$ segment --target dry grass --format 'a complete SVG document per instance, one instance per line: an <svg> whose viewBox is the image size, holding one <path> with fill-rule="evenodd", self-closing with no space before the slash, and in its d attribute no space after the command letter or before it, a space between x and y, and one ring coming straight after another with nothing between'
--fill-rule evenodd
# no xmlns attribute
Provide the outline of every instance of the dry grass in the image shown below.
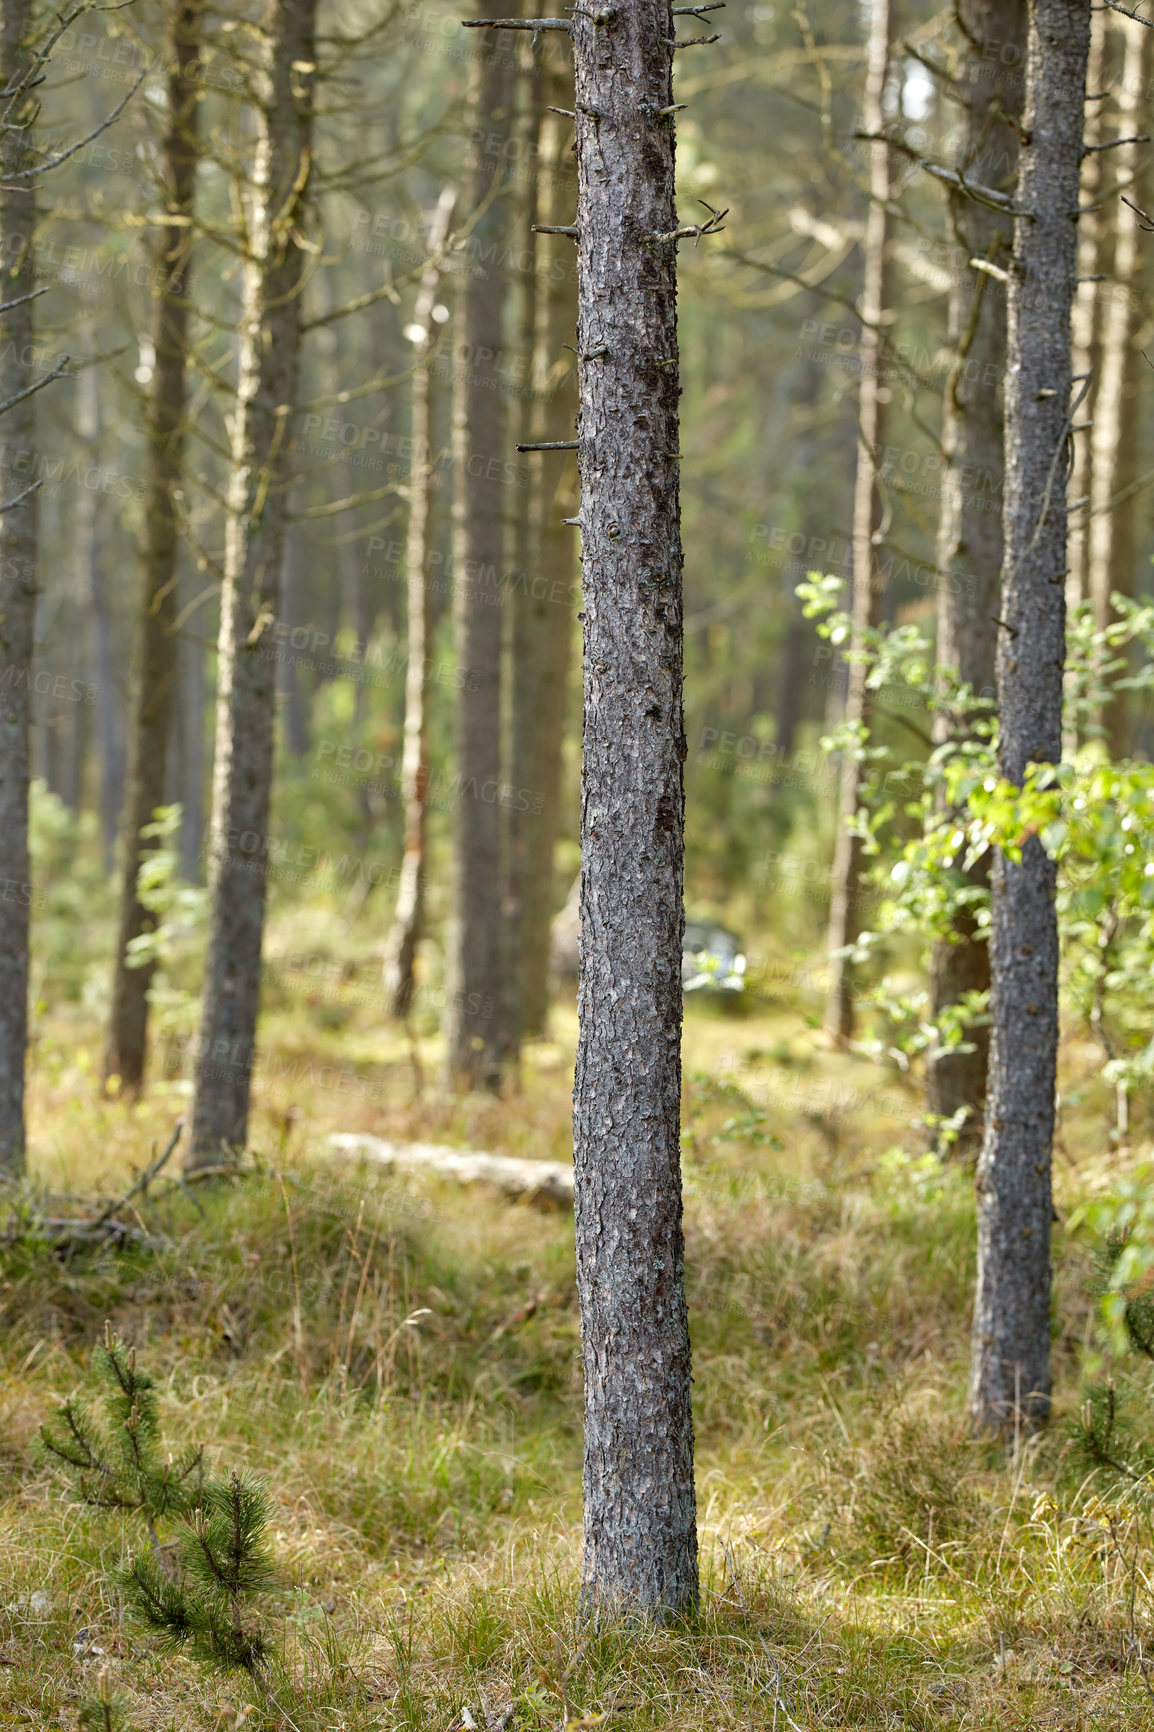
<svg viewBox="0 0 1154 1732"><path fill-rule="evenodd" d="M324 1159L324 1131L362 1128L553 1157L566 1153L573 1014L559 1009L552 1043L529 1053L521 1093L503 1102L439 1099L431 1031L414 1054L358 1001L344 1012L285 985L269 1010L268 1039L281 1067L259 1081L251 1175L200 1194L160 1191L141 1206L162 1250L58 1257L33 1247L3 1253L0 1288L0 1726L70 1727L84 1683L107 1658L141 1728L447 1728L515 1706L513 1727L706 1728L1154 1728L1137 1645L1150 1639L1150 1531L1141 1511L1095 1503L1063 1441L1092 1327L1085 1245L1057 1232L1057 1415L1050 1436L1005 1460L968 1440L963 1423L973 1216L968 1177L881 1162L917 1108L911 1089L862 1061L825 1054L798 1005L768 1006L741 1020L693 1010L686 1026L686 1178L704 1603L693 1625L659 1632L583 1629L576 1616L580 1467L578 1335L569 1219ZM169 1440L204 1437L216 1465L249 1465L267 1476L277 1502L275 1548L283 1583L268 1608L281 1656L275 1706L154 1653L123 1617L108 1575L132 1535L121 1519L71 1505L33 1456L33 1438L53 1398L75 1386L106 1316L160 1378ZM45 1020L34 1081L35 1183L60 1194L113 1190L169 1129L185 1098L179 1081L160 1085L138 1109L97 1098L94 1025L77 1009ZM1106 1182L1121 1158L1101 1154L1093 1088L1064 1122L1059 1208Z"/></svg>

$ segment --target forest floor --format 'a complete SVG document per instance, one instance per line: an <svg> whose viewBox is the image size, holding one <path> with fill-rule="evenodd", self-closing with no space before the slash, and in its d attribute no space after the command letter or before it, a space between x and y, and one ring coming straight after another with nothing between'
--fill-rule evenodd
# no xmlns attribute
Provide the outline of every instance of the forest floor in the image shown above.
<svg viewBox="0 0 1154 1732"><path fill-rule="evenodd" d="M1004 1455L968 1439L964 1417L974 1233L971 1174L917 1158L915 1087L894 1068L828 1052L805 1007L787 998L736 1014L690 1004L685 1037L685 1181L703 1597L698 1619L664 1631L583 1629L575 1609L580 1525L580 1374L571 1217L325 1156L327 1131L358 1130L566 1160L574 1012L563 1004L508 1100L449 1101L436 1086L436 1040L382 1047L376 1012L305 993L270 999L249 1169L191 1192L159 1180L138 1206L155 1246L57 1255L30 1239L0 1251L0 1726L74 1727L80 1699L106 1663L138 1729L452 1727L493 1725L606 1728L1154 1728L1154 1682L1144 1678L1143 1645L1154 1647L1150 1529L1145 1514L1075 1463L1069 1421L1102 1357L1092 1293L1092 1243L1076 1212L1146 1152L1149 1130L1111 1151L1093 1052L1071 1045L1063 1055L1068 1097L1056 1166L1055 1420L1047 1435ZM131 1518L72 1503L33 1445L54 1400L81 1382L107 1318L159 1381L168 1444L202 1438L214 1465L256 1469L272 1488L278 1585L265 1600L277 1682L264 1700L180 1656L162 1656L122 1613L111 1574L134 1537ZM33 1188L58 1196L115 1195L170 1135L182 1085L160 1082L139 1107L99 1098L94 1021L79 1007L40 1020L32 1088ZM1125 1359L1111 1365L1121 1392L1148 1411L1148 1378Z"/></svg>

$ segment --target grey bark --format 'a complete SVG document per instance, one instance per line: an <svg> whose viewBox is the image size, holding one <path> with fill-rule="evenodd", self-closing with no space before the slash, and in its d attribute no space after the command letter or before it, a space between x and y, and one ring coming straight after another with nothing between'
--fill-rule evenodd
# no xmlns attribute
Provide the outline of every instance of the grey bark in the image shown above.
<svg viewBox="0 0 1154 1732"><path fill-rule="evenodd" d="M286 521L289 429L297 382L301 330L300 300L308 258L305 233L315 82L315 0L266 0L262 62L256 72L257 126L249 257L246 262L237 407L235 412L218 660L219 666L210 859L210 919L190 1151L192 1166L211 1164L246 1140L260 985L275 715L275 661L268 631L279 615Z"/></svg>
<svg viewBox="0 0 1154 1732"><path fill-rule="evenodd" d="M509 222L502 146L510 131L514 61L508 38L488 30L480 35L473 89L473 134L464 199L465 214L480 213L472 228L467 270L460 295L454 410L454 622L458 685L454 746L458 790L453 818L453 885L448 967L450 988L446 1027L449 1080L454 1088L499 1088L504 1047L501 1031L502 867L500 698L506 449L503 386L494 357L501 353L506 279L504 264ZM507 5L494 15L509 16L513 8Z"/></svg>
<svg viewBox="0 0 1154 1732"><path fill-rule="evenodd" d="M1057 763L1061 754L1067 536L1066 473L1071 401L1070 317L1077 270L1077 217L1090 0L1031 0L1024 133L1017 190L1013 264L1009 287L1005 457L1004 578L997 662L1000 775L1020 787L1029 763ZM1029 836L1017 864L999 852L992 873L992 1031L987 1125L978 1171L978 1269L973 1328L971 1410L976 1428L998 1432L1045 1422L1050 1404L1050 1299L1051 1167L1058 1028L1058 938L1054 897L1056 869L1036 836Z"/></svg>
<svg viewBox="0 0 1154 1732"><path fill-rule="evenodd" d="M859 430L853 518L853 646L858 648L866 631L880 624L884 602L884 581L878 562L878 540L882 522L882 499L878 480L879 456L885 440L887 390L883 390L882 371L887 350L880 320L890 304L892 261L889 204L892 193L891 151L883 141L870 144L869 206L863 243L864 259ZM825 1025L828 1034L840 1044L851 1037L854 1024L854 964L849 956L838 953L854 944L861 930L862 841L848 829L858 807L863 783L863 767L849 751L842 763L828 938L830 969ZM870 15L867 76L861 130L876 137L885 127L884 100L891 58L892 14L890 0L874 0ZM869 728L873 707L865 666L858 661L849 667L844 716L845 722Z"/></svg>
<svg viewBox="0 0 1154 1732"><path fill-rule="evenodd" d="M25 1166L24 1086L28 1027L29 921L32 894L28 838L30 698L38 550L37 500L35 493L6 509L0 519L0 891L0 1178L20 1176ZM4 303L34 291L35 179L0 187L0 257ZM34 302L26 302L1 315L0 401L8 401L33 383ZM27 44L32 25L32 0L5 0L0 15L0 75L5 89L15 88L30 65ZM33 97L6 101L0 109L0 164L9 172L25 167L25 129L36 116ZM19 452L35 452L36 420L34 396L8 408L0 432ZM4 504L24 490L18 486L4 492ZM9 478L17 472L5 465Z"/></svg>
<svg viewBox="0 0 1154 1732"><path fill-rule="evenodd" d="M1006 354L1006 300L1001 282L968 263L976 258L1004 270L1012 253L1012 220L960 193L950 192L949 216L954 252L949 331L955 356L944 398L942 442L946 452L938 544L937 659L981 696L993 698L1002 557L1003 412L1002 387ZM966 11L966 48L958 93L966 104L958 165L968 180L1012 194L1016 179L1022 69L1025 63L1026 0L973 0ZM957 1145L959 1153L975 1155L982 1142L989 1039L988 1027L976 1027L968 1032L969 1053L930 1052L927 1062L927 1112L943 1119L969 1108ZM935 1020L966 993L989 991L989 948L969 910L960 916L953 941L933 944L930 974L931 1013ZM959 730L945 711L936 713L934 733L939 744ZM969 874L976 887L989 884L988 867L983 859Z"/></svg>
<svg viewBox="0 0 1154 1732"><path fill-rule="evenodd" d="M143 1086L146 1064L148 1001L154 966L129 966L129 946L154 927L154 918L140 901L137 889L140 867L155 843L141 834L163 801L178 668L177 648L179 507L185 438L186 378L189 363L192 226L199 145L199 71L202 0L177 0L171 10L165 130L160 151L166 212L157 237L157 259L164 276L164 289L155 299L153 317L154 370L147 417L149 479L142 538L136 650L137 669L129 730L128 798L124 830L118 938L105 1065L105 1077L117 1076L123 1089L135 1093Z"/></svg>
<svg viewBox="0 0 1154 1732"><path fill-rule="evenodd" d="M668 0L634 0L611 11L572 14L577 109L581 525L585 600L580 1023L574 1095L575 1221L585 1398L583 1601L586 1608L658 1618L694 1608L698 1598L690 1349L685 1293L679 1136L684 807L683 606L679 512L676 242L651 238L676 231L672 74L673 20Z"/></svg>
<svg viewBox="0 0 1154 1732"><path fill-rule="evenodd" d="M515 960L520 1034L535 1036L544 1031L548 1005L550 923L557 906L553 859L560 817L563 738L577 573L573 529L563 520L576 516L578 493L575 453L543 452L530 456L531 498L535 507L529 563L520 569L514 598L510 850L511 899L515 906ZM577 320L576 265L570 237L542 234L537 237L531 438L539 443L572 440L577 410L577 377L572 352ZM568 223L573 207L572 173L569 169L572 125L547 109L567 106L568 66L560 51L564 38L554 37L545 44L542 76L544 112L539 135L538 221L548 226Z"/></svg>
<svg viewBox="0 0 1154 1732"><path fill-rule="evenodd" d="M1101 305L1101 367L1093 417L1088 552L1088 596L1093 605L1095 630L1102 632L1116 619L1112 593L1133 594L1136 497L1119 498L1134 479L1138 396L1137 365L1141 360L1135 340L1142 315L1141 274L1147 245L1135 205L1145 209L1139 179L1150 148L1134 141L1144 118L1149 59L1147 26L1137 22L1126 28L1119 19L1119 33L1125 33L1125 50L1115 132L1121 142L1109 154L1111 168L1126 196L1114 199L1114 255L1110 280L1098 286ZM1124 756L1128 743L1125 693L1115 693L1099 715L1114 757Z"/></svg>
<svg viewBox="0 0 1154 1732"><path fill-rule="evenodd" d="M384 960L384 988L391 1015L405 1019L412 1005L415 960L422 933L425 896L428 798L430 769L430 678L435 617L430 559L433 549L431 526L436 454L433 442L431 361L438 345L438 327L433 318L445 265L445 254L456 197L452 188L443 190L430 228L428 261L422 274L412 322L425 333L414 346L411 416L411 457L406 562L408 608L405 707L402 761L402 797L404 808L404 846L398 895Z"/></svg>

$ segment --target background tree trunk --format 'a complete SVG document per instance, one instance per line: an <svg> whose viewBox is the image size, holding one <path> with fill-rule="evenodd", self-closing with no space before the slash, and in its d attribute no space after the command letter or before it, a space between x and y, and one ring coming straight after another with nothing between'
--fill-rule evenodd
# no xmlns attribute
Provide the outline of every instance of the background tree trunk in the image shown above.
<svg viewBox="0 0 1154 1732"><path fill-rule="evenodd" d="M429 259L423 271L412 322L425 333L414 345L411 418L411 457L406 562L408 605L406 689L401 781L404 807L404 849L397 902L385 953L384 986L390 1014L404 1019L412 1007L416 951L422 936L426 876L427 808L430 768L429 728L430 675L434 632L434 598L430 571L433 474L437 456L433 443L430 361L437 347L438 326L432 315L438 301L456 195L448 186L439 200L428 237Z"/></svg>
<svg viewBox="0 0 1154 1732"><path fill-rule="evenodd" d="M574 1100L575 1220L585 1399L583 1599L586 1605L655 1617L695 1607L698 1597L690 1352L685 1295L679 1138L684 809L683 616L678 463L679 442L675 243L651 238L676 231L672 74L673 21L668 0L635 0L613 13L573 13L578 171L581 522L585 603L580 1022Z"/></svg>
<svg viewBox="0 0 1154 1732"><path fill-rule="evenodd" d="M879 624L884 600L884 583L879 569L877 538L882 523L882 500L878 482L879 456L885 440L885 415L889 393L881 377L886 348L881 320L891 296L891 151L885 143L870 144L869 206L865 232L858 446L853 525L853 643L859 645L865 632ZM854 970L851 958L837 953L855 942L861 929L862 843L848 828L861 800L862 766L849 751L842 762L829 926L830 980L826 1014L826 1032L839 1043L850 1039L854 1024ZM884 98L889 75L892 24L890 0L874 0L871 14L867 79L862 119L864 133L878 135L885 129ZM844 721L869 727L873 704L862 663L853 663L849 672Z"/></svg>
<svg viewBox="0 0 1154 1732"><path fill-rule="evenodd" d="M454 615L458 686L454 754L458 787L453 822L453 899L449 943L447 1037L449 1079L455 1088L499 1088L504 1044L501 1033L502 867L500 693L505 490L508 457L499 358L502 348L509 223L503 145L510 135L515 57L509 41L498 32L481 35L473 88L472 137L465 200L466 214L480 213L471 230L454 353L456 377L454 420ZM492 15L511 16L516 7L509 5Z"/></svg>
<svg viewBox="0 0 1154 1732"><path fill-rule="evenodd" d="M954 250L949 332L956 354L945 394L942 441L946 452L938 546L937 660L982 696L993 698L1002 560L1003 411L1002 392L1006 347L1006 302L1002 283L968 264L977 257L1005 270L1012 248L1012 221L960 193L950 192L949 215ZM974 0L966 12L967 40L960 94L967 103L959 165L969 181L1013 193L1019 141L1013 120L1020 112L1026 36L1026 0ZM957 1144L960 1153L976 1153L982 1142L989 1038L986 1026L969 1030L970 1054L929 1053L926 1073L928 1114L947 1120L964 1107L970 1109ZM936 1020L967 993L989 991L989 943L978 938L975 916L965 910L957 923L956 942L934 942L930 970L931 1015ZM942 743L955 728L947 714L935 715L935 740ZM988 866L983 859L970 874L974 886L989 884Z"/></svg>
<svg viewBox="0 0 1154 1732"><path fill-rule="evenodd" d="M154 371L148 409L149 481L144 523L137 631L137 673L129 732L128 794L121 869L120 915L105 1067L105 1078L117 1077L125 1090L139 1092L145 1075L149 991L154 967L129 965L129 945L154 927L154 918L140 903L136 887L141 863L155 843L140 835L163 801L177 674L179 497L184 453L194 203L199 145L201 0L178 0L172 10L165 132L160 153L168 217L159 230L157 256L166 287L154 302Z"/></svg>
<svg viewBox="0 0 1154 1732"><path fill-rule="evenodd" d="M303 234L311 157L317 0L269 0L266 12L264 61L256 77L258 129L253 198L252 255L247 264L221 613L210 871L210 920L189 1163L206 1166L245 1144L260 987L262 937L267 885L270 797L275 721L275 658L265 636L279 615L286 518L289 429L297 382L305 250Z"/></svg>
<svg viewBox="0 0 1154 1732"><path fill-rule="evenodd" d="M1138 397L1137 364L1141 359L1135 343L1142 307L1140 280L1147 245L1135 205L1144 206L1137 179L1151 147L1133 141L1141 129L1147 105L1148 26L1118 19L1118 30L1126 38L1121 89L1117 110L1116 137L1122 141L1107 156L1120 187L1113 201L1114 250L1110 280L1098 285L1100 302L1101 364L1090 436L1092 448L1088 542L1088 597L1093 605L1095 630L1103 631L1116 619L1112 592L1133 593L1135 495L1115 501L1134 478ZM1112 757L1124 757L1128 742L1126 694L1116 693L1099 718L1105 729Z"/></svg>
<svg viewBox="0 0 1154 1732"><path fill-rule="evenodd" d="M1023 145L1016 200L1013 268L1009 287L1005 457L1004 580L998 653L999 773L1020 787L1028 764L1059 761L1065 645L1066 506L1064 461L1071 403L1070 317L1077 270L1077 232L1083 113L1090 16L1089 0L1031 0ZM1050 1393L1050 1299L1051 1167L1058 1027L1058 936L1054 898L1057 869L1034 834L1025 840L1019 864L999 853L992 868L992 1033L987 1131L978 1169L978 1270L973 1329L971 1411L977 1429L1004 1432L1018 1422L1037 1427L1048 1417Z"/></svg>
<svg viewBox="0 0 1154 1732"><path fill-rule="evenodd" d="M0 1176L15 1177L23 1172L25 1160L24 1086L28 1025L29 933L31 890L28 826L30 699L38 551L38 511L35 491L13 504L29 485L11 462L4 464L3 501L7 506L0 521L0 834L0 1096ZM3 272L1 301L12 302L35 291L34 244L36 221L35 178L0 186L0 238ZM0 401L7 402L33 385L34 302L25 301L0 315ZM4 0L0 15L0 77L6 90L16 88L29 67L28 40L32 26L32 0ZM35 117L35 97L12 103L9 126L0 142L0 163L7 174L26 167L24 127ZM35 398L27 398L7 409L0 431L5 446L35 455Z"/></svg>
<svg viewBox="0 0 1154 1732"><path fill-rule="evenodd" d="M515 593L512 713L510 890L517 907L515 957L522 1034L535 1037L544 1031L548 1006L550 920L556 910L554 852L560 816L563 735L573 622L576 568L574 530L562 520L576 516L579 493L575 453L549 452L530 456L531 499L535 507L530 561ZM572 440L577 414L577 375L571 351L578 319L574 244L568 236L537 236L531 437L540 443ZM571 220L574 186L569 166L573 127L564 117L546 111L540 128L538 221L559 226ZM571 80L563 36L555 35L544 43L543 99L546 109L566 106Z"/></svg>
<svg viewBox="0 0 1154 1732"><path fill-rule="evenodd" d="M1101 275L1104 269L1104 214L1098 205L1102 174L1114 152L1104 153L1094 147L1103 142L1104 113L1107 106L1106 57L1108 11L1104 9L1092 15L1083 142L1089 147L1082 165L1081 200L1084 211L1078 222L1078 278L1072 315L1072 369L1075 380L1086 387L1077 421L1087 430L1075 436L1068 498L1077 507L1070 512L1068 534L1067 606L1071 609L1089 597L1088 551L1092 461L1092 440L1089 424L1095 411L1100 362Z"/></svg>

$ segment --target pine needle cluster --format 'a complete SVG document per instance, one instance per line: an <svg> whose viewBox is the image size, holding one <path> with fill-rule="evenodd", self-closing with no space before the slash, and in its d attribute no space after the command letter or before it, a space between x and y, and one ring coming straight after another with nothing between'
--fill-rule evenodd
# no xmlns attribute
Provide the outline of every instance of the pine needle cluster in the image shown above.
<svg viewBox="0 0 1154 1732"><path fill-rule="evenodd" d="M167 1650L186 1649L194 1658L222 1671L241 1669L257 1680L267 1657L267 1644L258 1626L252 1601L273 1583L274 1571L266 1542L272 1506L264 1484L249 1474L208 1475L204 1470L203 1446L191 1446L176 1457L162 1447L158 1397L153 1379L137 1367L136 1354L107 1325L92 1361L98 1401L69 1396L40 1430L43 1456L69 1480L81 1501L97 1507L135 1512L147 1526L152 1548L130 1555L115 1577L133 1612ZM87 1702L88 1724L114 1732L120 1701L106 1695ZM177 1538L162 1548L158 1535L160 1521L180 1523Z"/></svg>
<svg viewBox="0 0 1154 1732"><path fill-rule="evenodd" d="M162 1449L158 1402L154 1380L137 1368L135 1350L124 1343L106 1322L104 1336L93 1355L93 1373L99 1387L100 1414L79 1396L70 1396L41 1428L40 1437L43 1455L71 1481L79 1500L98 1507L136 1511L147 1523L155 1545L157 1522L187 1515L199 1502L203 1478L203 1446L192 1445L175 1457Z"/></svg>
<svg viewBox="0 0 1154 1732"><path fill-rule="evenodd" d="M272 1584L275 1572L264 1541L272 1512L267 1490L254 1476L236 1472L207 1479L201 1500L182 1525L177 1572L170 1575L153 1554L143 1553L129 1560L118 1577L134 1612L169 1651L188 1649L192 1657L222 1671L241 1669L255 1677L262 1671L268 1647L255 1622L251 1601Z"/></svg>

